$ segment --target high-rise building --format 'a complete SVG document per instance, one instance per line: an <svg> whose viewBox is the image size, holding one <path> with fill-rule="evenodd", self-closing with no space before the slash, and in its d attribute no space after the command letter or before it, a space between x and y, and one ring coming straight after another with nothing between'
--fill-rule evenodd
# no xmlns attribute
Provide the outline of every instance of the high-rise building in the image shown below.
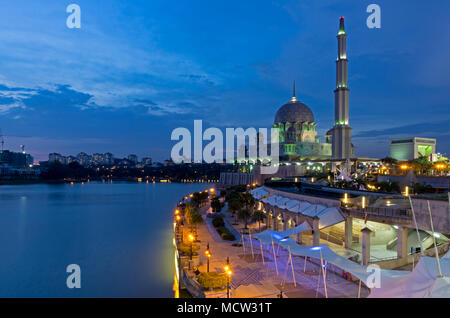
<svg viewBox="0 0 450 318"><path fill-rule="evenodd" d="M128 161L133 164L136 165L138 162L138 156L134 154L130 154L128 157Z"/></svg>
<svg viewBox="0 0 450 318"><path fill-rule="evenodd" d="M103 164L104 158L103 159L103 154L98 153L94 153L92 156L92 163L95 165L99 165Z"/></svg>
<svg viewBox="0 0 450 318"><path fill-rule="evenodd" d="M114 156L113 154L108 152L109 153L105 153L103 157L104 159L104 164L107 165L113 165L114 163Z"/></svg>
<svg viewBox="0 0 450 318"><path fill-rule="evenodd" d="M89 165L91 159L89 155L83 152L82 152L77 155L77 160L81 165L85 166Z"/></svg>
<svg viewBox="0 0 450 318"><path fill-rule="evenodd" d="M67 156L66 159L66 163L69 164L74 162L78 162L77 158L73 156Z"/></svg>
<svg viewBox="0 0 450 318"><path fill-rule="evenodd" d="M152 159L153 158L145 157L142 159L142 163L145 165L152 165Z"/></svg>
<svg viewBox="0 0 450 318"><path fill-rule="evenodd" d="M390 157L402 161L407 161L416 159L420 157L427 157L431 159L436 152L436 139L432 138L414 137L408 138L391 139L390 144Z"/></svg>
<svg viewBox="0 0 450 318"><path fill-rule="evenodd" d="M30 155L24 152L14 152L7 150L2 150L4 151L0 151L0 165L5 165L16 168L27 168L30 166L29 165L33 164L33 157Z"/></svg>
<svg viewBox="0 0 450 318"><path fill-rule="evenodd" d="M334 92L335 94L335 123L332 132L332 159L347 159L353 157L353 147L351 143L351 133L352 129L349 125L349 99L348 76L348 62L346 50L346 41L347 35L345 31L344 17L341 17L339 31L337 36L338 42L338 55L336 63L336 88Z"/></svg>
<svg viewBox="0 0 450 318"><path fill-rule="evenodd" d="M57 153L50 153L48 157L49 157L49 162L58 162L62 163L63 161L63 156L61 154Z"/></svg>

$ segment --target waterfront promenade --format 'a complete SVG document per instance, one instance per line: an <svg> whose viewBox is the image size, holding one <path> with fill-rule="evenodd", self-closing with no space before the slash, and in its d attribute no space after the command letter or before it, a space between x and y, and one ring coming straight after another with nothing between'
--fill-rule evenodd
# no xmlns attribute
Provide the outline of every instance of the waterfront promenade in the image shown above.
<svg viewBox="0 0 450 318"><path fill-rule="evenodd" d="M231 242L222 240L211 223L212 219L206 217L207 209L202 209L202 215L206 222L198 227L198 233L200 241L200 264L199 268L201 272L206 271L206 257L204 253L208 242L212 256L210 260L210 271L222 272L228 256L232 270L231 297L236 298L268 298L279 297L281 292L286 298L325 298L325 291L320 269L320 265L307 260L306 265L303 257L293 256L293 263L296 285L294 283L291 265L288 266L289 253L281 248L276 250L278 276L274 260L272 247L265 246L263 250L264 256L264 264L261 255L259 242L253 238L253 256L249 239L245 238L245 254L243 247L231 245L241 241L241 237L237 237L237 241ZM343 277L330 271L326 273L327 291L328 297L333 298L347 297L354 298L358 297L358 284L344 279ZM222 213L230 226L235 222L225 207ZM205 297L226 297L226 292L207 292ZM369 291L365 288L361 288L361 297L367 297ZM237 234L244 225L243 224L233 225Z"/></svg>

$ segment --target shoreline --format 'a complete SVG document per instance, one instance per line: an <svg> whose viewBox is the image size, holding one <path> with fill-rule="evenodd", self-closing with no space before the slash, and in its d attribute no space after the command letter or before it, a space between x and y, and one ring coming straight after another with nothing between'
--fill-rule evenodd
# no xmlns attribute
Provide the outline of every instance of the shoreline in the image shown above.
<svg viewBox="0 0 450 318"><path fill-rule="evenodd" d="M53 180L29 179L0 179L0 186L5 185L23 185L46 184L74 184L78 183L101 182L116 182L139 183L161 183L192 184L210 184L210 182L192 182L170 181L166 181L168 180L163 181L157 180L158 181L143 180L139 181L138 178L118 178L116 179L106 179L72 180L63 180L57 179Z"/></svg>

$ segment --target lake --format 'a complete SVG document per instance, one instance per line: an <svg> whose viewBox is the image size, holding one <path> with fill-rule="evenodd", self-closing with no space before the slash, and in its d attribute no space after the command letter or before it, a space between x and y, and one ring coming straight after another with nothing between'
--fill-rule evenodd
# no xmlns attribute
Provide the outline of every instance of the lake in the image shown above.
<svg viewBox="0 0 450 318"><path fill-rule="evenodd" d="M115 182L109 183L91 182L83 184L72 184L50 185L46 184L28 185L0 186L0 297L173 297L174 257L172 236L173 211L179 199L189 193L210 188L208 184L193 184L135 183ZM81 289L69 289L66 285L67 274L66 267L70 264L79 264L81 271Z"/></svg>

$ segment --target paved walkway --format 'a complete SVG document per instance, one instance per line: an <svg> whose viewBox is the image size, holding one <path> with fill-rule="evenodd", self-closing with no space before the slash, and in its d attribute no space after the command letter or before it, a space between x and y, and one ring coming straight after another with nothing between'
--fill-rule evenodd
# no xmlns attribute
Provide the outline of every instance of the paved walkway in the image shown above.
<svg viewBox="0 0 450 318"><path fill-rule="evenodd" d="M211 223L211 219L205 217L205 209L203 215L206 222L198 227L198 233L200 241L200 271L206 271L206 257L204 253L207 243L209 243L212 256L210 260L210 271L222 272L228 256L230 260L230 265L233 272L231 286L231 297L253 298L270 297L278 297L283 290L283 297L295 298L300 297L326 297L321 274L320 265L307 261L305 265L304 257L293 257L294 274L296 286L292 274L292 267L288 264L289 256L288 252L281 248L276 252L277 267L275 264L272 246L263 246L264 262L261 253L261 248L257 240L252 241L253 255L249 239L246 238L244 246L232 246L233 242L223 241ZM328 297L357 297L358 285L328 271L326 277ZM362 288L360 297L367 297L368 289ZM228 212L224 212L229 223L233 223L233 219ZM224 297L225 293L217 293L208 297ZM278 275L276 270L278 267Z"/></svg>

